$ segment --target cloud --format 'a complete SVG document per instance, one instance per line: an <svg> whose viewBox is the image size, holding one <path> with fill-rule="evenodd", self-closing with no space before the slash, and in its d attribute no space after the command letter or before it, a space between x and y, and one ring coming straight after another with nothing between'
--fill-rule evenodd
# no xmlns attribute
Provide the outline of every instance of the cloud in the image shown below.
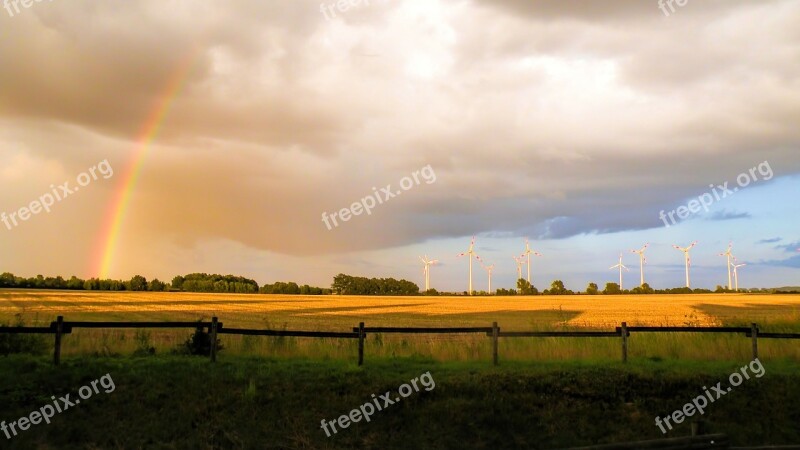
<svg viewBox="0 0 800 450"><path fill-rule="evenodd" d="M319 11L319 3L308 0L288 2L237 1L197 4L151 0L113 4L77 0L38 4L0 29L0 145L9 150L30 188L21 193L15 176L0 172L0 208L8 210L30 200L28 193L57 181L51 172L73 174L106 157L122 175L139 147L142 133L181 67L189 67L145 160L122 235L130 247L165 241L185 249L212 240L236 241L249 249L302 256L388 248L434 239L483 233L555 239L663 227L657 215L707 191L708 184L726 180L766 159L784 175L800 172L800 92L795 84L800 57L799 2L696 1L666 19L653 1L600 2L507 0L457 3L422 0L375 3L327 22ZM320 214L338 210L428 164L437 171L437 183L420 186L329 232ZM121 186L115 186L62 210L57 220L76 225L70 232L86 240L97 234ZM19 230L31 244L31 262L56 249ZM29 160L57 162L38 173L22 163ZM750 214L722 212L710 220L750 218ZM53 233L60 229L56 220L42 224Z"/></svg>
<svg viewBox="0 0 800 450"><path fill-rule="evenodd" d="M785 245L781 245L774 247L777 249L782 249L787 252L794 253L800 251L800 241L798 242L790 243Z"/></svg>
<svg viewBox="0 0 800 450"><path fill-rule="evenodd" d="M730 212L724 210L713 213L707 220L714 221L723 221L741 219L748 219L753 217L749 213L743 212Z"/></svg>
<svg viewBox="0 0 800 450"><path fill-rule="evenodd" d="M800 254L786 259L780 260L771 260L761 263L763 265L781 267L800 268Z"/></svg>
<svg viewBox="0 0 800 450"><path fill-rule="evenodd" d="M758 241L757 243L762 244L767 244L780 242L783 239L780 237L774 237L776 238L763 239Z"/></svg>

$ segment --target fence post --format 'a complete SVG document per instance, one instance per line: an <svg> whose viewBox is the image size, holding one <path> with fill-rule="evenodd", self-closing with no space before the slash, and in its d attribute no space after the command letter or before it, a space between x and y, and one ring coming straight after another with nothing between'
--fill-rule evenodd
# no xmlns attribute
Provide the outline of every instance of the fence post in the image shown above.
<svg viewBox="0 0 800 450"><path fill-rule="evenodd" d="M758 331L758 327L756 323L751 323L752 348L753 359L755 360L758 356L758 344L757 339Z"/></svg>
<svg viewBox="0 0 800 450"><path fill-rule="evenodd" d="M61 347L63 327L63 316L57 316L55 335L54 363L57 367L60 363L61 351Z"/></svg>
<svg viewBox="0 0 800 450"><path fill-rule="evenodd" d="M493 354L493 363L495 366L498 365L498 344L499 330L497 322L493 322L492 327Z"/></svg>
<svg viewBox="0 0 800 450"><path fill-rule="evenodd" d="M215 315L212 319L210 328L211 342L210 357L212 363L216 362L217 350L218 345L217 332L218 319Z"/></svg>
<svg viewBox="0 0 800 450"><path fill-rule="evenodd" d="M622 359L623 363L626 363L628 358L628 336L627 323L622 321L621 326L622 350Z"/></svg>
<svg viewBox="0 0 800 450"><path fill-rule="evenodd" d="M705 428L705 421L702 419L697 419L691 422L691 436L701 436L706 434Z"/></svg>
<svg viewBox="0 0 800 450"><path fill-rule="evenodd" d="M359 366L363 365L364 353L364 337L365 339L364 326L365 326L364 322L360 322L358 329L358 364Z"/></svg>

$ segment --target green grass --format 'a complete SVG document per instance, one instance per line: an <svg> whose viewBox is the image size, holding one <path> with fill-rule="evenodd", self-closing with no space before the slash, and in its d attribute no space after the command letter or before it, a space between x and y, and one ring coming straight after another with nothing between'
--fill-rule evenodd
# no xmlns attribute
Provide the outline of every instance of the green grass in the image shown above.
<svg viewBox="0 0 800 450"><path fill-rule="evenodd" d="M614 362L540 362L504 361L498 368L485 361L442 363L422 358L370 359L364 367L336 359L283 359L222 356L216 365L197 357L101 358L66 358L62 366L55 369L47 358L12 356L0 363L0 399L3 405L2 420L12 421L48 403L51 395L62 396L109 372L117 387L111 394L98 394L56 417L50 425L38 425L1 445L5 449L44 448L266 449L343 448L389 449L490 448L554 448L664 437L654 424L655 415L666 416L702 392L702 388L724 380L743 363L682 361L660 362L638 359L626 365ZM708 408L705 415L710 432L727 433L736 445L800 443L800 387L797 363L765 359L766 376L743 384ZM371 423L358 422L328 439L320 428L321 419L333 420L370 400L372 395L390 391L428 371L437 384L433 391L416 393L372 417ZM691 425L685 421L667 437L687 436Z"/></svg>
<svg viewBox="0 0 800 450"><path fill-rule="evenodd" d="M739 361L751 357L751 340L742 334L635 333L628 340L629 356L654 359ZM491 340L483 335L427 335L369 334L365 343L366 358L412 357L432 359L438 361L487 361L491 356ZM158 355L168 354L183 344L193 331L187 330L77 329L63 338L62 354L66 356L100 356L131 355L145 353L152 347ZM581 360L616 361L620 359L621 349L620 338L500 338L499 355L504 361L558 361ZM220 335L224 347L223 354L235 356L250 356L284 358L326 358L352 361L357 355L357 341L352 339L275 337ZM759 354L770 359L781 358L800 361L800 346L794 340L759 339ZM289 324L263 323L260 328L287 329ZM45 348L52 353L52 335L43 335L37 338L46 340ZM783 327L772 327L773 331L785 331ZM554 328L530 327L539 330ZM558 326L558 330L571 329Z"/></svg>

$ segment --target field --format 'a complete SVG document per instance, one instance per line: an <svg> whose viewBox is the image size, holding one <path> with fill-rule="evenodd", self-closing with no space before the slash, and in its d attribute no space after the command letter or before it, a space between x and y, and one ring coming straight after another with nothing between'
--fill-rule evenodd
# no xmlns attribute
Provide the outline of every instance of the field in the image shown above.
<svg viewBox="0 0 800 450"><path fill-rule="evenodd" d="M363 321L369 326L489 326L496 320L504 330L611 329L624 321L630 325L693 326L749 325L753 321L767 331L795 331L800 329L800 295L709 294L705 295L488 297L377 297L339 296L225 295L215 294L2 290L0 294L0 322L10 323L16 314L22 314L28 324L47 324L61 314L68 320L162 320L187 321L216 316L228 327L346 331ZM654 358L739 359L748 356L748 342L743 336L721 335L664 335L636 335L631 342L631 356ZM478 336L374 336L368 340L367 354L377 356L411 355L447 360L484 359L489 353L487 340ZM500 351L505 359L613 359L619 356L618 342L608 339L546 338L541 339L503 340ZM161 351L176 347L186 338L186 331L133 332L125 331L79 330L65 340L65 354L133 352L138 348L151 346ZM276 339L225 336L227 352L279 356L305 355L352 358L354 343L342 340ZM800 349L791 341L765 341L762 345L765 355L800 360Z"/></svg>
<svg viewBox="0 0 800 450"><path fill-rule="evenodd" d="M620 363L620 338L548 338L500 339L500 366L492 366L490 339L476 335L368 335L365 366L357 366L355 340L222 336L223 349L215 365L206 358L170 354L188 337L189 330L83 330L64 336L62 366L53 367L50 356L10 355L0 367L0 395L6 408L4 418L11 421L48 402L51 394L71 392L102 374L112 374L117 388L112 394L96 396L45 426L14 438L7 448L291 448L295 449L384 448L549 448L662 438L653 417L664 417L751 360L750 339L738 334L632 334L629 343L629 363ZM59 314L70 320L190 321L217 315L226 327L281 328L346 331L362 321L371 326L486 326L495 320L506 330L610 329L624 320L632 325L739 325L757 322L764 331L799 331L800 295L729 295L581 297L320 297L162 293L104 293L0 290L0 322L12 323L20 313L29 324L47 324ZM738 445L793 444L800 441L800 409L790 399L798 397L799 342L761 339L758 348L767 376L750 380L708 409L703 418L710 433L725 433ZM427 371L436 380L436 389L415 394L366 423L358 423L329 439L320 428L320 419L331 420ZM667 436L686 436L691 424L687 419ZM47 347L52 351L52 336L45 336Z"/></svg>

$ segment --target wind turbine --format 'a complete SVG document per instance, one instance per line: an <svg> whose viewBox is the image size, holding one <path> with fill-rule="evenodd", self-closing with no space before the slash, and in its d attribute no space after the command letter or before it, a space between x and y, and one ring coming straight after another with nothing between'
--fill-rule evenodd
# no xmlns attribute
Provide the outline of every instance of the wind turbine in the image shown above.
<svg viewBox="0 0 800 450"><path fill-rule="evenodd" d="M726 256L727 258L728 285L728 290L733 290L732 281L732 276L731 272L732 262L731 260L733 256L732 253L732 241L725 252L719 254L719 256Z"/></svg>
<svg viewBox="0 0 800 450"><path fill-rule="evenodd" d="M739 291L738 282L738 268L748 265L744 263L738 265L734 263L732 266L733 268L733 272L735 283L735 289L737 293Z"/></svg>
<svg viewBox="0 0 800 450"><path fill-rule="evenodd" d="M690 250L699 242L695 241L687 247L683 248L676 245L673 245L674 248L678 250L683 252L685 257L686 277L686 287L690 289L690 275L689 270L691 263Z"/></svg>
<svg viewBox="0 0 800 450"><path fill-rule="evenodd" d="M456 256L458 257L469 256L469 274L468 295L473 295L472 272L472 261L473 257L478 255L474 252L475 236L473 236L469 247L467 251Z"/></svg>
<svg viewBox="0 0 800 450"><path fill-rule="evenodd" d="M424 265L423 271L425 278L425 291L430 290L430 266L437 263L439 260L429 260L426 254L424 257L420 257L420 259Z"/></svg>
<svg viewBox="0 0 800 450"><path fill-rule="evenodd" d="M525 242L525 252L520 256L525 257L527 256L527 278L529 283L531 283L531 259L530 255L532 254L538 256L543 256L538 252L531 250L528 239L526 237Z"/></svg>
<svg viewBox="0 0 800 450"><path fill-rule="evenodd" d="M627 267L623 265L622 260L622 255L620 252L619 259L619 263L616 265L609 268L610 269L620 268L619 269L619 279L620 283L619 283L621 292L623 289L623 273L622 271L624 267L624 269L630 271Z"/></svg>
<svg viewBox="0 0 800 450"><path fill-rule="evenodd" d="M484 263L482 259L478 256L476 256L476 258L480 263L483 268L487 271L488 275L488 291L491 296L492 290L491 288L492 272L494 268L494 264L487 266Z"/></svg>
<svg viewBox="0 0 800 450"><path fill-rule="evenodd" d="M639 255L640 261L640 285L645 285L644 270L644 266L646 263L646 258L644 254L650 243L646 243L640 250L631 250L631 252Z"/></svg>

